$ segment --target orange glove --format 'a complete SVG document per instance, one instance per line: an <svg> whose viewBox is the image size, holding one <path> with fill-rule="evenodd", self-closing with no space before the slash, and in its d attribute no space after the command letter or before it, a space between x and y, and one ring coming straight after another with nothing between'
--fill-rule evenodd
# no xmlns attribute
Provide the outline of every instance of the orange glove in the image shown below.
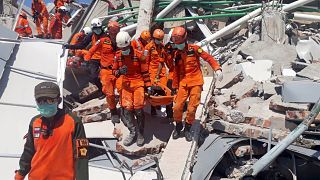
<svg viewBox="0 0 320 180"><path fill-rule="evenodd" d="M20 175L18 171L16 171L14 178L14 180L24 180L24 176Z"/></svg>
<svg viewBox="0 0 320 180"><path fill-rule="evenodd" d="M85 61L89 61L91 59L92 55L90 52L86 52L85 54L84 52L84 59Z"/></svg>

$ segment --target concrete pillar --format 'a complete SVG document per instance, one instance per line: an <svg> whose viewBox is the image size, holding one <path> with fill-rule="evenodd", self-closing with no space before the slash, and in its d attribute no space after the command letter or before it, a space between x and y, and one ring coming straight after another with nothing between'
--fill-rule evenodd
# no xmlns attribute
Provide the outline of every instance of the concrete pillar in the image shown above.
<svg viewBox="0 0 320 180"><path fill-rule="evenodd" d="M141 32L144 30L150 30L151 20L152 20L153 12L154 8L155 0L141 0L140 2L138 18L136 34L136 36L140 36Z"/></svg>

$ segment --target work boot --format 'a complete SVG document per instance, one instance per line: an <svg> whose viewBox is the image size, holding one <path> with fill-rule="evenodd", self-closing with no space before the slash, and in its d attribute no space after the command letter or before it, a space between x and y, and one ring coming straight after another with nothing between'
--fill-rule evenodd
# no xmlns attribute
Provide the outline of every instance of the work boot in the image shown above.
<svg viewBox="0 0 320 180"><path fill-rule="evenodd" d="M113 124L118 123L120 123L120 117L116 108L115 109L111 109L110 111L111 113L111 120Z"/></svg>
<svg viewBox="0 0 320 180"><path fill-rule="evenodd" d="M137 147L138 145L140 147L144 145L144 132L145 118L143 109L137 109L139 110L135 110L135 114L137 119L138 132L137 135L138 133L137 140Z"/></svg>
<svg viewBox="0 0 320 180"><path fill-rule="evenodd" d="M172 138L174 139L178 139L180 137L181 131L183 127L183 126L182 122L176 122L176 124L175 128L173 132Z"/></svg>
<svg viewBox="0 0 320 180"><path fill-rule="evenodd" d="M157 114L156 107L155 106L151 106L151 116L156 116Z"/></svg>
<svg viewBox="0 0 320 180"><path fill-rule="evenodd" d="M43 34L37 34L39 35L35 35L34 37L39 38L43 38Z"/></svg>
<svg viewBox="0 0 320 180"><path fill-rule="evenodd" d="M136 138L136 128L133 123L134 118L133 113L133 112L126 109L123 109L123 117L125 117L121 120L123 120L125 125L126 125L130 132L130 134L123 140L123 144L126 146L129 146L135 142Z"/></svg>
<svg viewBox="0 0 320 180"><path fill-rule="evenodd" d="M192 138L191 127L193 125L186 123L185 123L184 133L186 141L190 142L191 140L192 142Z"/></svg>

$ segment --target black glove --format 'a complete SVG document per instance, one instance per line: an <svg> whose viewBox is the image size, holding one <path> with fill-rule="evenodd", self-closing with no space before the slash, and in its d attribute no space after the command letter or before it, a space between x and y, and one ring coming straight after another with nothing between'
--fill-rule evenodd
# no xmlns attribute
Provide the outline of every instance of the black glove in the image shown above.
<svg viewBox="0 0 320 180"><path fill-rule="evenodd" d="M127 74L128 69L127 66L123 65L125 66L120 67L119 70L119 75L123 75Z"/></svg>
<svg viewBox="0 0 320 180"><path fill-rule="evenodd" d="M177 93L177 89L172 89L171 94L173 96Z"/></svg>

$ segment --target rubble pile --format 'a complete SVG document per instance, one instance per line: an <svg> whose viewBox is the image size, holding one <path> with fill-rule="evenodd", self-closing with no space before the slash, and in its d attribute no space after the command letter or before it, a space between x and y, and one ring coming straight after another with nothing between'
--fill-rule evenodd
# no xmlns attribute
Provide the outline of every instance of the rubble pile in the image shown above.
<svg viewBox="0 0 320 180"><path fill-rule="evenodd" d="M262 16L263 26L251 28L262 30L252 34L247 38L243 35L242 40L246 39L245 41L237 41L238 47L230 49L230 45L225 46L229 51L224 51L224 46L216 51L223 54L215 58L226 62L221 66L225 77L221 82L217 81L211 98L208 104L209 119L215 119L208 123L215 131L247 137L254 138L267 138L272 127L272 139L276 141L280 141L302 121L309 113L312 107L313 103L317 101L320 96L318 89L320 85L320 75L319 71L320 67L320 37L313 25L294 22L295 26L291 31L296 33L288 35L288 29L282 31L283 27L292 27L293 22L286 21L280 13L264 12L269 14ZM319 122L319 116L318 116L311 127L316 127ZM304 139L304 143L314 143L313 140ZM254 23L255 27L261 23ZM229 53L226 59L225 52Z"/></svg>

